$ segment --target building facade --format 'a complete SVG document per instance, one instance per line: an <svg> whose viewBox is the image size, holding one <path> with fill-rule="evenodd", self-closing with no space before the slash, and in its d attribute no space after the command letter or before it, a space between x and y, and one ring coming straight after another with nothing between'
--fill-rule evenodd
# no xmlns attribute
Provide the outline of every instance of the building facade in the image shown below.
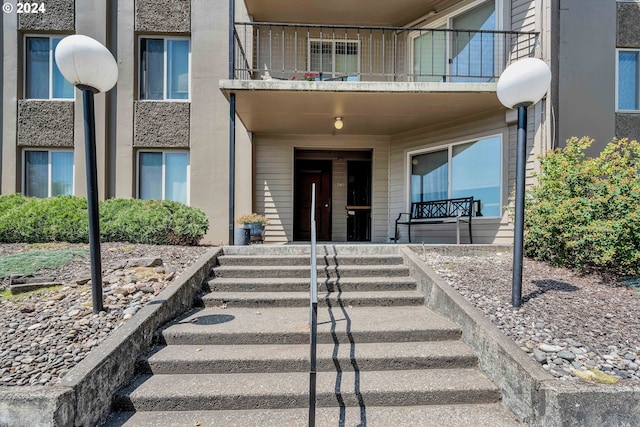
<svg viewBox="0 0 640 427"><path fill-rule="evenodd" d="M206 243L229 243L233 217L256 211L270 218L265 242L278 243L308 240L310 183L316 182L318 234L320 240L388 242L394 236L394 219L415 201L471 196L480 201L474 223L474 243L510 243L513 232L508 208L515 183L516 115L498 103L495 81L509 63L525 57L539 57L550 65L554 78L547 96L529 110L528 175L537 169L537 157L569 137L587 135L597 138L594 153L614 136L638 138L638 22L640 3L593 0L395 0L296 2L280 0L119 0L95 1L49 0L38 13L2 13L2 136L0 192L42 197L60 194L86 195L80 93L62 80L53 60L55 45L66 34L85 34L105 44L118 60L119 80L112 92L96 95L96 127L100 197L172 199L204 209L211 224ZM450 243L456 239L453 225L417 227L412 241ZM407 241L406 229L401 229L400 241Z"/></svg>

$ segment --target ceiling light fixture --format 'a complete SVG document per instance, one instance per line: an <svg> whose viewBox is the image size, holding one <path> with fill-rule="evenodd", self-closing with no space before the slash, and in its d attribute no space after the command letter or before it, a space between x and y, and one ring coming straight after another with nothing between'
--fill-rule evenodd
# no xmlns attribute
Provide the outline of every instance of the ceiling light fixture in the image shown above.
<svg viewBox="0 0 640 427"><path fill-rule="evenodd" d="M335 121L334 125L335 129L339 130L343 128L344 122L343 124L342 118L341 116L337 116L336 118L335 116Z"/></svg>

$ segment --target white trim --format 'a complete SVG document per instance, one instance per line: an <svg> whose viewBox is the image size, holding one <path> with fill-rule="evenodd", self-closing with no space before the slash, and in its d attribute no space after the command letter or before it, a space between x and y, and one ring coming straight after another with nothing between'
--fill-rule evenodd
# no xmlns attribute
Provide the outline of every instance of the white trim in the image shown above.
<svg viewBox="0 0 640 427"><path fill-rule="evenodd" d="M322 38L313 38L309 37L307 41L307 72L325 72L322 70L311 70L311 42L319 42L321 51L320 54L320 58L322 58L322 43L331 43L332 45L331 49L332 63L331 77L335 77L336 73L336 43L349 43L357 45L357 75L360 76L361 70L361 39L337 39L334 37L326 39Z"/></svg>
<svg viewBox="0 0 640 427"><path fill-rule="evenodd" d="M57 152L70 153L75 154L73 149L51 149L43 147L29 147L22 150L22 160L21 183L21 194L26 195L26 172L27 174L26 158L27 152L47 152L47 197L52 197L52 153ZM72 167L71 195L75 195L75 157L74 155Z"/></svg>
<svg viewBox="0 0 640 427"><path fill-rule="evenodd" d="M191 102L192 84L192 48L191 37L187 36L160 36L142 35L138 37L138 52L136 61L137 77L137 95L136 97L138 101L153 101L158 102L162 101L175 102ZM141 68L142 58L141 42L143 39L148 40L163 40L163 98L158 100L141 98L141 76L142 72ZM167 42L171 40L185 40L189 42L188 51L188 91L186 99L171 98L167 98L168 90L167 70L168 58Z"/></svg>
<svg viewBox="0 0 640 427"><path fill-rule="evenodd" d="M453 147L459 145L466 144L496 137L500 139L500 175L499 179L500 185L500 198L499 202L500 208L500 214L497 216L483 216L477 218L490 219L494 219L501 218L504 213L504 203L505 175L505 159L504 154L505 146L504 142L505 138L505 133L492 133L462 140L454 140L433 146L406 151L405 168L405 181L406 186L405 197L405 212L409 212L411 205L411 176L412 157L418 155L427 153L447 150L448 160L448 181L447 198L451 197L452 173L452 167L451 169Z"/></svg>
<svg viewBox="0 0 640 427"><path fill-rule="evenodd" d="M636 112L640 111L640 49L636 48L617 48L615 58L615 104L614 108L615 112ZM619 93L619 57L621 52L633 52L637 54L637 59L636 63L638 74L638 78L636 84L638 92L636 95L638 100L638 104L637 109L633 109L629 110L619 108L619 101L618 97Z"/></svg>
<svg viewBox="0 0 640 427"><path fill-rule="evenodd" d="M162 153L162 179L161 186L162 200L166 200L166 154L187 154L186 181L186 205L190 206L190 168L191 162L189 150L174 150L152 149L148 149L144 148L137 151L136 154L136 198L140 200L140 155L143 153Z"/></svg>
<svg viewBox="0 0 640 427"><path fill-rule="evenodd" d="M47 34L27 33L23 35L23 54L21 63L22 69L22 99L46 100L65 101L75 101L75 87L73 87L73 96L69 98L54 98L53 95L54 91L53 76L55 60L54 57L53 39L62 39L68 35L62 34ZM49 42L48 81L49 79L48 92L48 98L27 98L27 78L28 44L26 40L30 38L47 38Z"/></svg>

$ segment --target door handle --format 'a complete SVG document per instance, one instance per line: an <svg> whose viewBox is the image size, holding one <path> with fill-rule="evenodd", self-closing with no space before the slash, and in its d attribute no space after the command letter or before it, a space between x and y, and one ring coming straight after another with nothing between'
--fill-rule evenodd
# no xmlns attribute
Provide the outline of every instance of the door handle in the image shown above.
<svg viewBox="0 0 640 427"><path fill-rule="evenodd" d="M324 207L327 208L329 207L329 204L325 204Z"/></svg>

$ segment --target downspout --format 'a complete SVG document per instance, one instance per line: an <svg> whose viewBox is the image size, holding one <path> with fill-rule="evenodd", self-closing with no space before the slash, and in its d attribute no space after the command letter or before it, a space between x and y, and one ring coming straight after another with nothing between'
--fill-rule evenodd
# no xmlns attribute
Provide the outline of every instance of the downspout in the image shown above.
<svg viewBox="0 0 640 427"><path fill-rule="evenodd" d="M234 245L234 228L235 206L235 127L236 105L235 93L230 93L229 100L230 109L229 148L229 244ZM234 80L234 70L235 54L234 45L235 23L235 0L229 0L229 79Z"/></svg>

